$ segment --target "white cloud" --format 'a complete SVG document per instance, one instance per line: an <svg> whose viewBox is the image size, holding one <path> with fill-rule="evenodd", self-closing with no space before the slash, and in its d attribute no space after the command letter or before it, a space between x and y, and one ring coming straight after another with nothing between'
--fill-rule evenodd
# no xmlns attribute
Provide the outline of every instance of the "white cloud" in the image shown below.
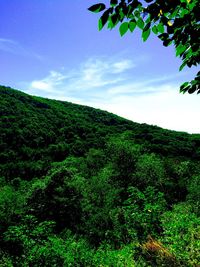
<svg viewBox="0 0 200 267"><path fill-rule="evenodd" d="M31 83L31 87L34 89L38 89L44 91L48 91L46 92L52 91L51 88L50 84L44 81L36 81L38 80L34 81Z"/></svg>
<svg viewBox="0 0 200 267"><path fill-rule="evenodd" d="M110 66L113 73L120 73L132 68L135 67L135 63L134 65L133 62L130 60L122 60L124 61L120 61L115 63Z"/></svg>
<svg viewBox="0 0 200 267"><path fill-rule="evenodd" d="M131 70L134 66L133 62L130 60L124 60L114 61L110 59L103 58L101 59L90 59L85 63L81 65L79 76L79 81L77 82L77 86L84 85L85 88L98 87L100 87L111 84L115 84L123 80L124 79L121 74L122 74L127 70Z"/></svg>
<svg viewBox="0 0 200 267"><path fill-rule="evenodd" d="M63 85L63 83L67 78L68 76L55 71L50 71L50 74L46 77L40 80L34 80L30 83L29 87L29 91L34 90L39 91L37 90L48 92L52 92L56 93L58 87Z"/></svg>
<svg viewBox="0 0 200 267"><path fill-rule="evenodd" d="M127 118L136 122L145 123L156 125L169 129L196 133L200 133L200 126L197 122L197 114L200 114L200 108L198 96L194 95L185 95L179 94L179 81L176 80L179 74L163 77L153 77L150 79L142 81L138 81L134 73L135 66L133 62L125 59L115 60L108 58L97 58L95 59L90 59L79 66L79 68L69 71L51 71L48 76L40 80L35 80L30 83L28 93L39 95L50 98L59 99L103 109Z"/></svg>
<svg viewBox="0 0 200 267"><path fill-rule="evenodd" d="M118 60L117 62L110 59L94 59L92 58L81 64L79 68L71 71L64 71L60 72L56 71L50 71L48 76L40 80L35 80L31 82L28 86L29 92L36 91L54 92L59 94L64 92L70 94L79 93L85 91L94 91L99 88L104 88L109 85L119 84L121 82L125 80L124 72L133 68L134 64L129 60Z"/></svg>

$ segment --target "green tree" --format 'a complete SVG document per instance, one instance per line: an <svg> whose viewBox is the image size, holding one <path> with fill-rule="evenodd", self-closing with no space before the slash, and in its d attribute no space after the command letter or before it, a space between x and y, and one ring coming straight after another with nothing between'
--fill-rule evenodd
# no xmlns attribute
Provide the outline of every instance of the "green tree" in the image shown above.
<svg viewBox="0 0 200 267"><path fill-rule="evenodd" d="M83 224L83 228L90 240L94 245L98 244L104 240L109 240L110 244L116 236L115 226L113 221L113 217L116 212L118 206L120 201L119 197L120 193L120 189L114 186L111 179L113 174L113 170L108 166L99 171L99 173L95 176L91 176L85 183L83 190L83 198L81 202L83 214L82 219Z"/></svg>
<svg viewBox="0 0 200 267"><path fill-rule="evenodd" d="M98 26L100 31L106 24L109 29L113 29L116 25L120 24L119 30L121 37L129 31L132 33L137 26L142 32L142 37L143 41L147 40L152 31L162 41L164 46L174 45L176 50L176 56L181 57L182 63L179 70L181 70L187 65L188 67L197 66L200 62L200 48L199 44L200 40L200 31L199 16L200 2L197 0L171 0L167 1L157 0L147 0L143 1L133 0L110 0L110 4L108 7L103 3L96 4L90 7L89 10L96 13L104 11L101 17L100 17ZM196 77L190 82L183 83L180 88L180 92L185 93L185 92L192 93L196 92L200 94L200 72L198 72Z"/></svg>
<svg viewBox="0 0 200 267"><path fill-rule="evenodd" d="M135 171L136 164L140 155L141 155L142 146L136 144L132 141L126 139L126 136L124 139L123 135L118 138L111 138L107 144L107 155L108 159L110 156L113 170L114 170L114 179L117 184L122 187L126 187L131 183L129 182L133 182L133 174Z"/></svg>
<svg viewBox="0 0 200 267"><path fill-rule="evenodd" d="M51 220L55 221L58 229L62 229L66 227L76 227L80 219L81 213L80 206L81 192L79 192L79 188L84 181L82 177L81 177L76 173L76 169L72 167L70 168L66 165L68 165L67 159L66 161L59 163L54 163L44 180L38 180L33 184L31 189L31 193L27 201L27 209L30 210L33 215L37 217L41 220ZM71 160L72 165L73 160Z"/></svg>
<svg viewBox="0 0 200 267"><path fill-rule="evenodd" d="M25 196L20 194L22 192L18 191L15 191L12 186L7 185L0 188L0 235L1 237L2 232L8 225L12 223L15 217L22 213L23 213L23 205L25 200Z"/></svg>
<svg viewBox="0 0 200 267"><path fill-rule="evenodd" d="M150 185L155 186L160 189L163 189L164 184L166 181L166 177L164 168L162 160L159 157L152 153L153 154L145 154L141 155L137 162L135 171L134 176L135 183L138 187L143 188Z"/></svg>

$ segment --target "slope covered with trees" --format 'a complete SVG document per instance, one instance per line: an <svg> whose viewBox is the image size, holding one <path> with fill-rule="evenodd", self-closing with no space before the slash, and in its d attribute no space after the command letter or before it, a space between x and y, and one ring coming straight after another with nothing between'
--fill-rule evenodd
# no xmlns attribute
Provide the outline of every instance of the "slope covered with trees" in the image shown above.
<svg viewBox="0 0 200 267"><path fill-rule="evenodd" d="M1 85L0 90L0 266L141 266L198 266L200 259L200 175L200 136L166 130L155 126L135 123L104 111L70 103L34 97Z"/></svg>

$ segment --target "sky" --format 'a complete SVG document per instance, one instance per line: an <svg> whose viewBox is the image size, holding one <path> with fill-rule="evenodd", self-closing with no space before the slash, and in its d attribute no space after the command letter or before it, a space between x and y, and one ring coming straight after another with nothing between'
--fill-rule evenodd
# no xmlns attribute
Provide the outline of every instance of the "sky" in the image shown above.
<svg viewBox="0 0 200 267"><path fill-rule="evenodd" d="M98 21L99 15L90 12L86 9L99 1L97 0L5 0L0 0L1 19L0 28L0 84L23 91L29 94L81 104L105 110L136 122L156 125L168 129L193 133L200 133L200 124L197 117L200 113L199 95L179 94L180 84L193 78L197 72L197 68L186 68L179 73L181 60L175 56L175 50L173 46L163 47L159 39L151 34L150 38L144 43L141 37L141 31L137 30L133 33L128 33L120 38L118 27L111 31L106 28L98 32ZM108 3L110 1L102 0L100 2Z"/></svg>

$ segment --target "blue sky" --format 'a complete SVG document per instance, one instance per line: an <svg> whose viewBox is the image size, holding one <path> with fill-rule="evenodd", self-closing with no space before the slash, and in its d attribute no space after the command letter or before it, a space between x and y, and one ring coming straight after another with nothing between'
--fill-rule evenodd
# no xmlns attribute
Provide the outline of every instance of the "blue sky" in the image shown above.
<svg viewBox="0 0 200 267"><path fill-rule="evenodd" d="M56 0L0 0L1 17L0 34L0 84L10 86L33 95L69 101L94 107L109 111L137 122L152 124L165 128L193 133L200 133L200 126L197 122L197 118L200 113L199 96L195 95L185 95L179 94L179 85L183 82L192 79L198 70L185 68L181 73L178 69L181 63L180 59L176 58L173 47L164 48L159 40L152 35L144 44L141 39L141 32L137 29L133 34L129 33L121 38L117 29L111 31L106 29L99 32L97 28L98 15L93 14L86 10L89 6L98 2L94 0Z"/></svg>

